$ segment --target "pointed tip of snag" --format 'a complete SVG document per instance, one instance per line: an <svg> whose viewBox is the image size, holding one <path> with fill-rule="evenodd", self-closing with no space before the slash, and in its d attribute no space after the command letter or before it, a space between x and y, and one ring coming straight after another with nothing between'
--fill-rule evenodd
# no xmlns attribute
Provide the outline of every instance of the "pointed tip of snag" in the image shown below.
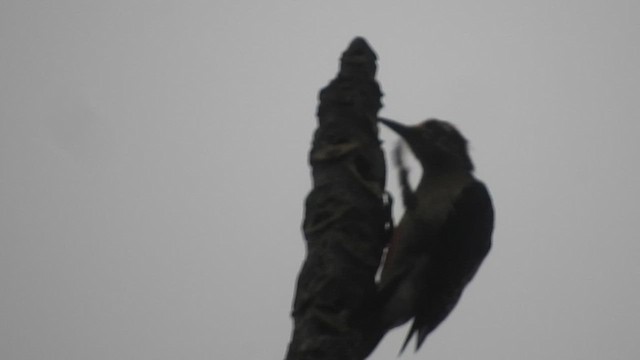
<svg viewBox="0 0 640 360"><path fill-rule="evenodd" d="M350 44L344 53L344 56L365 56L372 59L376 59L377 58L375 53L370 46L364 37L358 36L352 40Z"/></svg>
<svg viewBox="0 0 640 360"><path fill-rule="evenodd" d="M364 37L358 36L351 41L351 42L349 46L349 49L355 48L362 49L366 49L371 50L370 46Z"/></svg>
<svg viewBox="0 0 640 360"><path fill-rule="evenodd" d="M342 55L341 60L341 67L340 74L348 76L358 76L363 75L371 78L375 77L376 69L376 63L377 57L375 53L363 37L355 37L352 41L349 46Z"/></svg>

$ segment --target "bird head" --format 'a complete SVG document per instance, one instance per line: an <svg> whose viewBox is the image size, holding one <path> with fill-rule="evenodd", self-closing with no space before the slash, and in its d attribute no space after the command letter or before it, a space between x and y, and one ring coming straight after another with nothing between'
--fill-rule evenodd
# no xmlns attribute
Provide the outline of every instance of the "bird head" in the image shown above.
<svg viewBox="0 0 640 360"><path fill-rule="evenodd" d="M389 119L381 118L378 120L401 136L408 145L425 170L436 171L446 170L444 171L456 170L473 171L473 165L468 152L467 141L457 129L453 125L448 122L436 119L429 119L413 126L404 125Z"/></svg>

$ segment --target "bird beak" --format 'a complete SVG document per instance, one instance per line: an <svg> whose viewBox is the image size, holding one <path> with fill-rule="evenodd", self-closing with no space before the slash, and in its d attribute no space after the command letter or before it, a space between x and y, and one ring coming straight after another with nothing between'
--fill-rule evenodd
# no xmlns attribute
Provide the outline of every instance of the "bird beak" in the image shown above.
<svg viewBox="0 0 640 360"><path fill-rule="evenodd" d="M378 118L379 121L401 136L401 137L405 139L410 138L414 131L413 127L406 126L397 122L384 118Z"/></svg>

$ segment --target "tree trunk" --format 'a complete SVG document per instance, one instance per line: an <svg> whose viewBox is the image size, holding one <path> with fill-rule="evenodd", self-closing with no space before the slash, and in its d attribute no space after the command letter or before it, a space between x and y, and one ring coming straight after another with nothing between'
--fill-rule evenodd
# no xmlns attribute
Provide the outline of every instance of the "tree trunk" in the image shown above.
<svg viewBox="0 0 640 360"><path fill-rule="evenodd" d="M318 123L309 157L312 168L313 188L306 200L303 228L307 246L307 255L299 275L293 309L294 328L286 360L359 360L365 358L375 347L382 335L375 325L375 301L376 293L375 276L388 235L390 218L389 204L385 204L385 161L378 137L377 114L382 105L380 88L375 80L376 56L363 38L355 38L342 56L340 69L336 78L320 92L320 101L317 113Z"/></svg>

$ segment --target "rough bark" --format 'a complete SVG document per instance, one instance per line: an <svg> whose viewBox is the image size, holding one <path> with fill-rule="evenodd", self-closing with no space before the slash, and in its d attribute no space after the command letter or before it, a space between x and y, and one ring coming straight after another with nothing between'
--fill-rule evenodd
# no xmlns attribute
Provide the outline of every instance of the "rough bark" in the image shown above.
<svg viewBox="0 0 640 360"><path fill-rule="evenodd" d="M339 74L319 93L318 123L309 157L312 168L313 188L306 200L303 228L307 247L307 255L299 275L293 309L294 328L286 360L360 360L367 356L377 344L382 334L378 334L375 325L375 299L376 293L375 276L388 235L389 213L384 194L385 180L385 161L378 137L377 114L381 106L381 91L375 79L376 55L363 38L355 38L342 56Z"/></svg>

